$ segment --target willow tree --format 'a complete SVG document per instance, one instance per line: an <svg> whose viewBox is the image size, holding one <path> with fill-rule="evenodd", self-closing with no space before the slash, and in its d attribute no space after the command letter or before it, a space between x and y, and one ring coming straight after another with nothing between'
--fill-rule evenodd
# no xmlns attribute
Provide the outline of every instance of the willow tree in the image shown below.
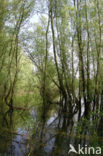
<svg viewBox="0 0 103 156"><path fill-rule="evenodd" d="M37 68L37 71L40 82L41 88L39 88L43 99L43 114L46 114L46 106L49 101L47 97L48 96L47 91L48 82L53 83L56 89L57 87L59 92L58 98L59 108L59 113L61 113L64 120L64 127L69 124L69 120L73 117L74 114L78 112L78 119L81 119L83 115L88 120L90 119L89 115L93 111L99 114L100 108L102 109L100 102L100 94L102 97L102 87L103 83L102 78L102 58L101 60L102 54L102 10L101 5L103 2L96 1L78 0L77 1L73 0L67 1L69 0L62 0L64 1L59 0L53 1L55 0L49 0L45 1L46 7L46 12L44 12L45 16L48 20L44 20L42 15L41 17L44 21L44 23L38 24L33 37L31 32L31 41L27 47L29 50L29 55L32 60ZM48 69L49 64L48 61L52 64L55 69L55 73L52 77L52 70Z"/></svg>
<svg viewBox="0 0 103 156"><path fill-rule="evenodd" d="M6 104L5 106L7 105L12 112L13 108L13 104L14 90L17 79L18 71L18 67L20 56L21 50L19 42L19 36L21 29L22 26L25 20L30 16L30 12L32 11L33 5L34 2L32 0L29 2L25 2L24 0L20 1L14 0L16 1L11 1L5 2L7 1L0 2L1 12L0 18L1 24L0 31L2 31L0 39L1 41L0 52L1 58L0 67L0 71L2 76L1 78L0 85L2 89L2 96L1 94L2 101L2 105Z"/></svg>

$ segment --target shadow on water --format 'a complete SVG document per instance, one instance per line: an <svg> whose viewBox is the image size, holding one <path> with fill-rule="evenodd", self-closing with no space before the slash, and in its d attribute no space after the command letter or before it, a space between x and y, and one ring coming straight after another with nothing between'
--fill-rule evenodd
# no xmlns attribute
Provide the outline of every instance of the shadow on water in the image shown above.
<svg viewBox="0 0 103 156"><path fill-rule="evenodd" d="M35 110L29 111L20 111L8 112L0 117L0 156L35 156L33 155L40 156L73 156L73 153L68 154L69 149L69 145L71 144L77 149L79 143L82 146L89 145L87 146L91 145L94 146L101 145L103 140L97 136L96 135L94 130L94 135L93 137L90 133L91 130L86 125L82 125L84 121L80 121L79 125L75 120L75 116L69 120L69 124L63 128L63 122L65 122L63 118L58 116L58 114L54 113L50 118L43 122L39 122L41 121L37 119L37 114ZM93 134L93 129L92 132Z"/></svg>

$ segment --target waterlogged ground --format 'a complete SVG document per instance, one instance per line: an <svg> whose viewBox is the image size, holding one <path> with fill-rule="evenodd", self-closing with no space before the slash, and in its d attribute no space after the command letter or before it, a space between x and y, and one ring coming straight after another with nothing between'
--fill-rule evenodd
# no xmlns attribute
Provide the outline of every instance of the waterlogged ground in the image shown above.
<svg viewBox="0 0 103 156"><path fill-rule="evenodd" d="M99 143L102 147L102 138L95 136L84 135L84 136L79 133L77 135L76 124L73 120L70 121L70 125L64 129L63 130L62 124L62 120L60 121L58 116L54 113L50 118L49 117L45 123L41 123L39 119L37 119L37 115L35 111L25 110L27 111L15 111L12 113L7 113L5 116L1 115L0 122L0 156L70 156L77 155L79 154L72 153L68 153L68 152L70 148L70 144L74 146L77 151L78 149L78 143L82 146L89 145L91 141L93 147L97 148L95 147L98 145L97 140L99 140ZM96 154L97 153L93 154L96 155ZM78 130L79 132L79 127Z"/></svg>

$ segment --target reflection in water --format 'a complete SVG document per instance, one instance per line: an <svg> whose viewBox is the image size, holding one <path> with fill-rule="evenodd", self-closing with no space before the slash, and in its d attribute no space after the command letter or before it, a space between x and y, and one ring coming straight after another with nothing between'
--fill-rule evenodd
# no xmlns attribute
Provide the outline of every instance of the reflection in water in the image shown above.
<svg viewBox="0 0 103 156"><path fill-rule="evenodd" d="M88 145L92 144L93 147L93 141L97 142L98 137L94 136L90 136L90 139L88 136L90 133L90 128L88 131L86 125L81 125L85 127L84 128L83 132L79 131L81 130L80 124L79 127L76 120L76 116L75 116L69 120L69 124L63 130L64 119L56 114L52 115L48 120L44 122L40 122L37 118L37 114L36 112L32 110L33 111L22 111L24 112L19 111L15 111L15 113L11 113L7 112L5 116L1 115L0 120L0 156L35 156L33 155L40 156L71 156L69 155L73 156L73 153L68 154L70 144L74 145L77 149L78 144L81 144L83 147L86 143ZM100 144L101 139L98 143Z"/></svg>
<svg viewBox="0 0 103 156"><path fill-rule="evenodd" d="M13 113L7 112L6 115L1 117L0 126L0 154L4 156L22 156L28 153L28 141L30 137L29 134L32 127L33 126L29 124L34 124L33 119L29 112L17 112Z"/></svg>

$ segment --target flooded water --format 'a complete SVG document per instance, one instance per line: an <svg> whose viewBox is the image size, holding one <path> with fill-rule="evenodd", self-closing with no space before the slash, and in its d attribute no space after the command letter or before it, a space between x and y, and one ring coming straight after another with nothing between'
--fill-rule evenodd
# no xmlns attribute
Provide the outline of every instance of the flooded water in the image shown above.
<svg viewBox="0 0 103 156"><path fill-rule="evenodd" d="M61 118L55 113L43 123L40 122L37 118L37 114L35 110L29 111L15 111L12 113L6 114L6 116L1 115L0 122L0 156L69 156L73 156L73 153L68 153L70 144L72 144L77 149L78 144L81 144L82 146L86 144L88 145L94 142L94 146L96 146L98 138L97 136L90 136L90 138L87 136L89 133L89 131L87 135L87 132L83 135L83 134L79 128L77 128L77 124L75 119L77 118L76 114L73 119L71 119L70 123L65 129L62 127L63 123L63 119L59 119ZM102 145L102 140L101 138L100 141Z"/></svg>

